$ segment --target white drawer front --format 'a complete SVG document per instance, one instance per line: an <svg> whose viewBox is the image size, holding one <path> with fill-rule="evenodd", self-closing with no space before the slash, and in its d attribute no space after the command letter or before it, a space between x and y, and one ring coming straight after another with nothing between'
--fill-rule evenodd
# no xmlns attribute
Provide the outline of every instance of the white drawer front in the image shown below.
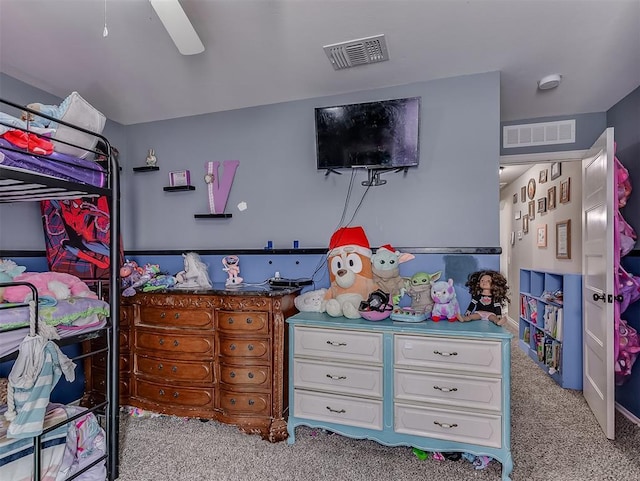
<svg viewBox="0 0 640 481"><path fill-rule="evenodd" d="M382 363L383 355L382 333L327 329L309 328L296 326L294 330L295 356L306 356L374 363Z"/></svg>
<svg viewBox="0 0 640 481"><path fill-rule="evenodd" d="M303 391L296 389L294 393L294 410L293 414L297 417L329 422L377 430L382 430L383 424L382 400L372 400Z"/></svg>
<svg viewBox="0 0 640 481"><path fill-rule="evenodd" d="M383 380L382 367L373 367L353 365L342 363L323 362L304 359L296 359L294 365L294 387L303 388L372 397L382 398Z"/></svg>
<svg viewBox="0 0 640 481"><path fill-rule="evenodd" d="M501 432L501 416L432 408L425 408L396 403L394 406L395 432L466 443L498 448L502 447Z"/></svg>
<svg viewBox="0 0 640 481"><path fill-rule="evenodd" d="M502 383L500 378L485 378L476 376L472 377L446 374L438 374L415 371L396 369L394 373L394 391L396 401L411 401L435 403L453 406L476 408L501 412L502 404Z"/></svg>
<svg viewBox="0 0 640 481"><path fill-rule="evenodd" d="M401 335L395 335L394 340L394 361L397 367L418 367L459 370L497 375L501 374L501 342L460 339L450 339L434 337L425 337Z"/></svg>

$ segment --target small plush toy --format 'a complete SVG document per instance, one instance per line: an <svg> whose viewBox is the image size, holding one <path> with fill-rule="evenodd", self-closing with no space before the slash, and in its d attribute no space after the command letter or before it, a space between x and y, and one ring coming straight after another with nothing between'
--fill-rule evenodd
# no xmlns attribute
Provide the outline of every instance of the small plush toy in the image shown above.
<svg viewBox="0 0 640 481"><path fill-rule="evenodd" d="M194 252L183 254L184 262L184 270L177 273L175 277L176 279L176 288L211 288L212 286L208 271L207 265L203 262L198 254Z"/></svg>
<svg viewBox="0 0 640 481"><path fill-rule="evenodd" d="M400 276L400 271L399 264L406 262L415 258L414 254L405 253L401 253L388 244L386 244L377 249L371 258L373 277L374 281L382 291L387 293L392 298L404 295L406 279Z"/></svg>
<svg viewBox="0 0 640 481"><path fill-rule="evenodd" d="M301 312L324 312L322 302L327 290L325 287L320 289L305 292L297 296L294 300L295 307Z"/></svg>
<svg viewBox="0 0 640 481"><path fill-rule="evenodd" d="M64 273L52 272L25 272L13 278L13 281L29 282L35 286L39 296L47 296L56 299L66 299L70 297L84 297L97 299L98 297L84 282L74 275ZM18 285L5 288L4 299L9 302L28 302L31 298L31 289L26 286Z"/></svg>
<svg viewBox="0 0 640 481"><path fill-rule="evenodd" d="M415 274L409 279L405 281L406 293L412 298L411 308L416 312L430 314L434 303L431 293L432 284L441 277L441 271L431 274L424 272L419 272Z"/></svg>
<svg viewBox="0 0 640 481"><path fill-rule="evenodd" d="M373 279L371 260L372 253L370 248L368 238L361 226L339 228L332 236L329 244L328 263L330 278L330 286L324 297L324 309L330 316L335 317L343 316L352 319L362 318L359 311L360 303L368 298L369 294L378 289Z"/></svg>
<svg viewBox="0 0 640 481"><path fill-rule="evenodd" d="M0 283L5 283L10 282L17 276L23 273L27 268L23 266L18 266L14 261L7 259L0 259ZM0 302L4 301L3 300L3 296L5 288L0 288Z"/></svg>
<svg viewBox="0 0 640 481"><path fill-rule="evenodd" d="M489 320L498 325L503 325L506 321L502 311L504 303L509 302L508 294L509 290L506 279L501 273L493 270L482 270L469 275L467 282L465 284L469 289L472 299L462 319L463 321L478 320Z"/></svg>
<svg viewBox="0 0 640 481"><path fill-rule="evenodd" d="M434 283L431 288L431 296L434 302L431 315L431 319L435 322L437 322L441 319L446 319L450 322L454 322L458 320L462 321L459 304L456 295L453 280L449 279L448 281L439 281Z"/></svg>
<svg viewBox="0 0 640 481"><path fill-rule="evenodd" d="M225 287L233 287L241 285L244 279L240 275L239 260L238 256L234 255L225 256L222 260L223 271L227 272L228 277L225 283Z"/></svg>

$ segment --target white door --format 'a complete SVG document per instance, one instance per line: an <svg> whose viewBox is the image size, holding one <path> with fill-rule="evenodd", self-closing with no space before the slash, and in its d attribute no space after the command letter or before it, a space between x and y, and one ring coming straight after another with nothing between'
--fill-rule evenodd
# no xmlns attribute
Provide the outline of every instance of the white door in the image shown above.
<svg viewBox="0 0 640 481"><path fill-rule="evenodd" d="M583 392L586 400L607 437L612 440L615 436L614 415L615 404L614 377L614 301L614 226L615 204L613 128L607 128L582 160L582 261L583 283Z"/></svg>

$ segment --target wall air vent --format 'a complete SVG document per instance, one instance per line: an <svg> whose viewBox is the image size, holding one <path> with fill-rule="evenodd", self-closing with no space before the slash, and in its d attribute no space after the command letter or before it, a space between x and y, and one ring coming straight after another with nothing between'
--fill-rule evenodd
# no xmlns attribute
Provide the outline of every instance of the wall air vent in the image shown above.
<svg viewBox="0 0 640 481"><path fill-rule="evenodd" d="M388 52L384 34L374 36L330 45L324 46L324 50L335 70L339 70L367 64L381 62L389 59Z"/></svg>
<svg viewBox="0 0 640 481"><path fill-rule="evenodd" d="M575 143L575 119L560 121L503 126L503 149L509 148L552 145L571 143Z"/></svg>

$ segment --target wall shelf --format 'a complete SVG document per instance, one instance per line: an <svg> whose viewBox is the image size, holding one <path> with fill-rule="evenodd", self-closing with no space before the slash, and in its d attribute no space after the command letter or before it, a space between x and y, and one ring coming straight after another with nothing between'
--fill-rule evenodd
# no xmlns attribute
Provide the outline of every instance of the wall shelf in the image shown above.
<svg viewBox="0 0 640 481"><path fill-rule="evenodd" d="M142 166L138 167L134 167L133 170L135 172L143 172L158 171L160 170L159 166Z"/></svg>
<svg viewBox="0 0 640 481"><path fill-rule="evenodd" d="M195 213L194 218L198 219L211 218L231 218L233 214L229 213L224 213L222 214L196 214Z"/></svg>
<svg viewBox="0 0 640 481"><path fill-rule="evenodd" d="M519 346L540 368L544 370L563 388L582 390L582 275L555 273L525 269L520 269L520 287ZM552 295L562 290L562 299L557 299Z"/></svg>
<svg viewBox="0 0 640 481"><path fill-rule="evenodd" d="M163 190L167 192L184 191L192 191L196 189L195 186L191 185L187 185L183 186L169 186L163 187Z"/></svg>

